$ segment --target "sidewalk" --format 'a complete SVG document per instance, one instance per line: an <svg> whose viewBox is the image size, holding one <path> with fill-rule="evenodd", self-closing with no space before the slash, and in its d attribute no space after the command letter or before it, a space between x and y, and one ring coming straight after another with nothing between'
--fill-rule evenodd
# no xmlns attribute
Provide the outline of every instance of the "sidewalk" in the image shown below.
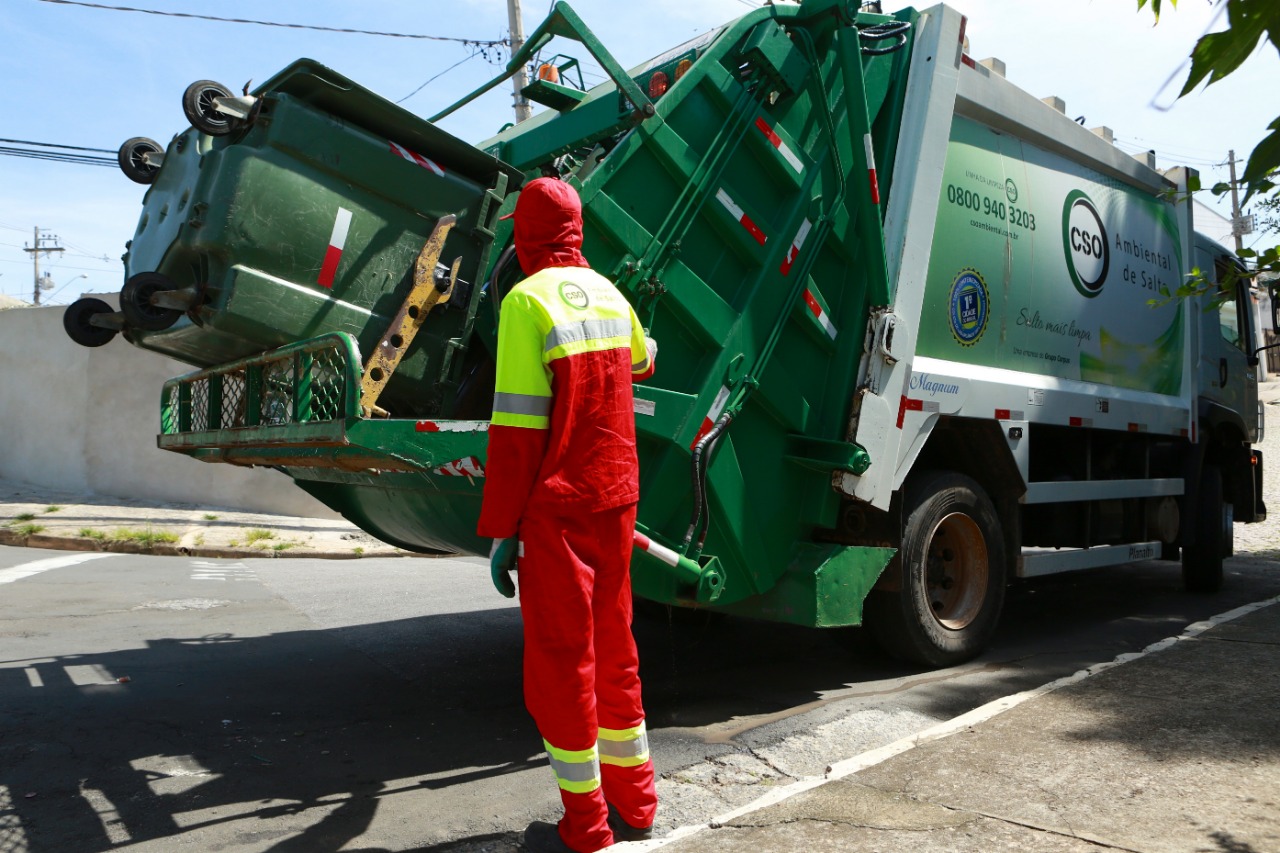
<svg viewBox="0 0 1280 853"><path fill-rule="evenodd" d="M0 478L0 544L64 550L82 550L230 558L261 557L299 557L345 559L366 556L410 556L408 552L379 541L348 522L246 512L188 504L152 502L66 492Z"/></svg>
<svg viewBox="0 0 1280 853"><path fill-rule="evenodd" d="M1096 667L1093 677L1075 676L1056 687L998 701L914 738L832 767L827 780L776 803L742 809L703 830L678 839L627 845L618 850L663 849L664 853L772 853L843 851L935 853L989 853L993 851L1213 851L1255 853L1280 851L1280 598L1217 626L1195 625L1182 637L1132 661Z"/></svg>

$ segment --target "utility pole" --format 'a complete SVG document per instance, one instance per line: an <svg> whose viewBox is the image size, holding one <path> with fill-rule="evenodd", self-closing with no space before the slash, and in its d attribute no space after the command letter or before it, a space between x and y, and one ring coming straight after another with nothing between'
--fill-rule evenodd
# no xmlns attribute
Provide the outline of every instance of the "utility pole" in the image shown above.
<svg viewBox="0 0 1280 853"><path fill-rule="evenodd" d="M526 67L522 66L513 77L514 95L514 107L517 124L531 118L532 108L528 101L521 92L528 83ZM511 51L513 56L523 47L525 40L520 4L520 0L508 0L509 19L511 39Z"/></svg>
<svg viewBox="0 0 1280 853"><path fill-rule="evenodd" d="M40 231L45 230L37 226L34 229L34 246L26 246L23 250L31 254L34 266L34 279L33 304L38 306L40 302L40 295L43 282L40 274L39 259L41 253L48 257L50 253L55 252L61 253L65 251L63 247L56 245L46 245L50 243L56 244L59 238L55 235L47 236L42 236Z"/></svg>
<svg viewBox="0 0 1280 853"><path fill-rule="evenodd" d="M1232 204L1232 229L1235 245L1237 256L1243 247L1241 221L1241 214L1238 197L1236 171L1235 167L1236 161L1234 150L1230 150L1228 159L1230 182L1230 188Z"/></svg>

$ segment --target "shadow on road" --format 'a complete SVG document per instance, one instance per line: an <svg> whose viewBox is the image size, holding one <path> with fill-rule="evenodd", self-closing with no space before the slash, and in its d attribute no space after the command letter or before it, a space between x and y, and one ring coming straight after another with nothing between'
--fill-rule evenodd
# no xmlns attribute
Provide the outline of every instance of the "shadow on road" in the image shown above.
<svg viewBox="0 0 1280 853"><path fill-rule="evenodd" d="M393 621L348 628L237 636L213 632L200 636L148 638L139 648L71 653L28 661L0 661L0 796L0 842L8 806L35 851L96 851L150 840L176 838L199 845L201 830L259 819L261 831L240 829L238 839L259 849L316 853L340 850L368 830L383 799L544 768L538 736L523 707L520 689L520 629L518 611L503 609ZM694 614L694 618L638 620L650 728L697 727L755 715L777 714L859 684L899 679L919 671L883 657L858 630L821 631ZM973 666L997 673L976 684L935 672L924 705L940 719L1072 671L1073 664L1099 661L1179 632L1186 623L1280 591L1280 579L1274 571L1242 592L1200 599L1181 594L1175 566L1152 564L1123 571L1092 572L1014 587L996 645ZM513 835L483 834L423 850L505 850ZM375 639L408 665L388 667L365 653ZM1140 741L1131 720L1090 736ZM1195 750L1195 738L1181 738L1163 748ZM200 616L216 632L219 614L213 609ZM145 636L144 618L139 615L135 635ZM1242 738L1239 749L1260 748Z"/></svg>

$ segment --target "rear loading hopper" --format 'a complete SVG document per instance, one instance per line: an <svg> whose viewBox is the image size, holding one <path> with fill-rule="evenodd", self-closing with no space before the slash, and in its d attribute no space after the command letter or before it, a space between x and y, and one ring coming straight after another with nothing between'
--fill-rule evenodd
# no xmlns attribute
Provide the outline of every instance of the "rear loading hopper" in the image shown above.
<svg viewBox="0 0 1280 853"><path fill-rule="evenodd" d="M195 277L229 282L167 330L128 333L135 342L212 368L169 383L161 446L211 461L279 466L311 493L384 540L415 550L485 551L473 533L482 492L491 358L500 299L520 273L498 257L510 243L510 223L494 222L497 203L525 177L554 171L577 187L584 202L585 253L594 268L616 282L662 347L658 375L635 390L642 477L634 582L637 593L657 601L701 604L810 625L857 624L864 596L894 552L889 547L851 548L823 539L842 511L832 476L865 471L869 457L846 437L867 315L888 300L881 221L911 49L911 17L858 14L848 2L812 2L762 9L628 72L621 69L569 7L560 3L508 68L515 69L557 36L576 41L604 67L612 81L589 90L570 87L571 61L534 83L527 94L552 108L464 153L429 122L418 137L390 134L386 124L320 115L315 97L336 74L299 63L262 88L263 113L232 137L213 140L189 130L186 151L168 151L131 252L131 268L166 273L206 265ZM363 417L358 397L366 359L407 290L414 259L433 223L448 213L458 217L443 259L461 258L461 277L481 284L464 310L437 306L420 326L431 346L410 348L388 385L387 419ZM157 234L152 211L203 180L235 188L229 222L202 225L191 246ZM341 209L353 212L334 287L324 285L323 251ZM345 81L345 115L385 115L390 107ZM299 236L270 244L244 237L247 220L268 230L292 219ZM304 138L308 154L277 167L278 150ZM399 147L443 167L444 175L394 152ZM262 356L250 352L287 343L292 345ZM302 243L320 250L302 259Z"/></svg>

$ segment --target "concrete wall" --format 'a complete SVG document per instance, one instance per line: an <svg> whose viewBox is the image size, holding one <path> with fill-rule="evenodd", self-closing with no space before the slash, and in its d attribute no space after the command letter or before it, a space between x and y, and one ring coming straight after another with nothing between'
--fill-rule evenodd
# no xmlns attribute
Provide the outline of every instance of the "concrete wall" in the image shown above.
<svg viewBox="0 0 1280 853"><path fill-rule="evenodd" d="M279 472L199 462L156 447L161 387L165 381L194 368L134 347L119 337L103 347L88 349L73 343L62 330L62 306L0 310L0 477L56 488L131 498L181 502L308 517L333 518L339 517L292 484L292 480Z"/></svg>

